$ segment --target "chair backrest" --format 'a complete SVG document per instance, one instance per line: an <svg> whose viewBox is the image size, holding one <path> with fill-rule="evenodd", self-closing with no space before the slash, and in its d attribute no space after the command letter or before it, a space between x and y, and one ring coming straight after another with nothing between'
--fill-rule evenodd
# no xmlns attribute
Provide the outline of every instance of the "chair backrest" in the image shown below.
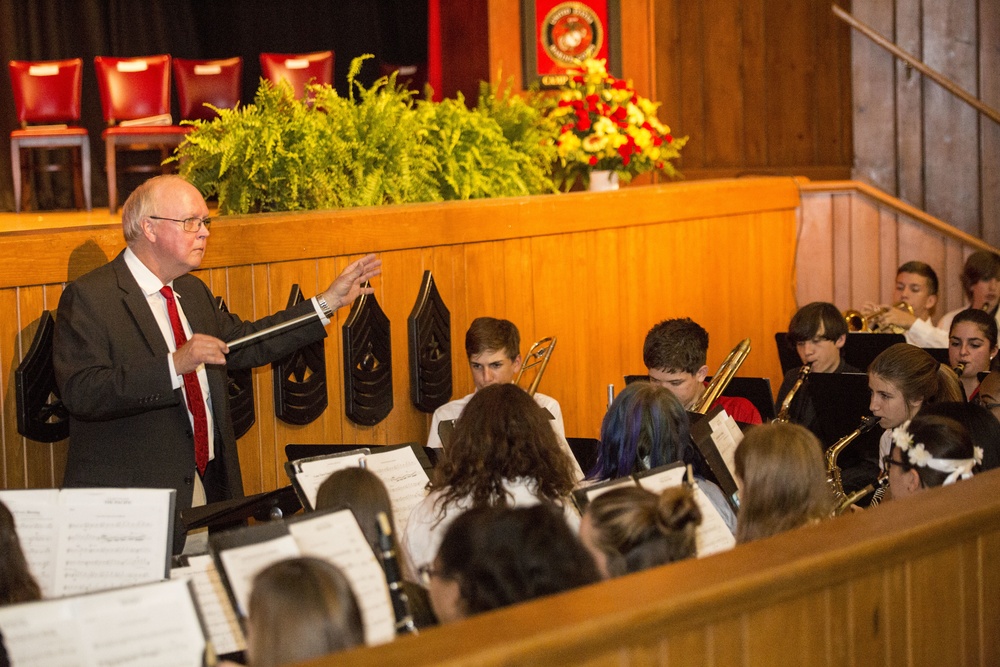
<svg viewBox="0 0 1000 667"><path fill-rule="evenodd" d="M154 55L141 57L125 58L97 56L94 60L104 118L109 125L120 121L154 116L170 113L170 55Z"/></svg>
<svg viewBox="0 0 1000 667"><path fill-rule="evenodd" d="M282 81L287 81L292 87L296 98L303 98L305 85L311 81L317 84L332 84L332 78L334 59L334 54L331 50L312 53L297 54L261 53L260 58L261 69L263 77L276 84Z"/></svg>
<svg viewBox="0 0 1000 667"><path fill-rule="evenodd" d="M203 104L208 103L219 108L233 108L239 103L242 83L242 58L234 57L229 59L207 60L173 59L173 73L179 100L180 118L190 120L210 120L217 117L217 113Z"/></svg>
<svg viewBox="0 0 1000 667"><path fill-rule="evenodd" d="M82 77L82 58L53 61L10 61L9 67L17 119L23 125L29 123L48 123L72 121L78 121L81 113Z"/></svg>

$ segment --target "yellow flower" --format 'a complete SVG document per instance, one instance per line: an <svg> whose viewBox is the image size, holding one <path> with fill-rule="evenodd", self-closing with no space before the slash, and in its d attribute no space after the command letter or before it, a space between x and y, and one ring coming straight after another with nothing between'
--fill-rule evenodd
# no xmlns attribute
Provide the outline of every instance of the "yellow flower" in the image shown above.
<svg viewBox="0 0 1000 667"><path fill-rule="evenodd" d="M608 143L608 136L590 135L583 140L582 145L584 150L590 153L596 153L604 150Z"/></svg>
<svg viewBox="0 0 1000 667"><path fill-rule="evenodd" d="M570 153L576 152L580 149L581 143L580 139L571 132L567 132L560 135L559 144L557 151L560 157L564 159L568 157Z"/></svg>
<svg viewBox="0 0 1000 667"><path fill-rule="evenodd" d="M592 124L592 133L599 135L604 135L617 134L618 130L617 125L607 117L601 116Z"/></svg>

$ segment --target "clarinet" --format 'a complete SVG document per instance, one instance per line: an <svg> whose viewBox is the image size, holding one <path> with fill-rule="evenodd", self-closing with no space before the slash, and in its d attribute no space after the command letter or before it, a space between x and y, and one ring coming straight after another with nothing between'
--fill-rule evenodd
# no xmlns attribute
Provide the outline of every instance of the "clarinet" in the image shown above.
<svg viewBox="0 0 1000 667"><path fill-rule="evenodd" d="M410 610L409 601L404 589L401 570L397 558L391 525L385 512L380 512L377 516L377 521L379 548L396 620L395 626L397 634L418 634Z"/></svg>

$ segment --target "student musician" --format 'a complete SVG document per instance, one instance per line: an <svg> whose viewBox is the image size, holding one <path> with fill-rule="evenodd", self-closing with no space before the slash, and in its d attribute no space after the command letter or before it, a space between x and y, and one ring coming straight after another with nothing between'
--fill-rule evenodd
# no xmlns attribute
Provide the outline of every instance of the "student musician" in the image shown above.
<svg viewBox="0 0 1000 667"><path fill-rule="evenodd" d="M939 280L936 273L930 265L919 261L911 261L903 264L897 270L896 283L892 299L892 304L906 303L914 310L912 315L904 309L885 305L866 304L864 311L882 331L895 326L904 331L906 342L924 348L947 348L947 329L935 327L931 319L932 313L938 301Z"/></svg>
<svg viewBox="0 0 1000 667"><path fill-rule="evenodd" d="M513 383L521 370L520 337L517 327L511 321L489 317L479 317L473 321L466 334L465 345L476 392L489 385ZM551 415L551 424L561 447L568 457L578 480L583 478L583 474L566 440L561 408L557 400L537 392L533 395L534 401ZM434 411L427 443L428 447L440 448L442 444L439 432L441 422L457 419L475 393L451 401Z"/></svg>
<svg viewBox="0 0 1000 667"><path fill-rule="evenodd" d="M1000 303L1000 257L997 253L986 251L978 251L973 253L967 258L960 278L967 300L967 304L961 308L952 311L943 316L937 327L945 332L949 332L953 318L960 312L967 308L987 311L996 318L1000 316L998 312L998 303Z"/></svg>
<svg viewBox="0 0 1000 667"><path fill-rule="evenodd" d="M977 465L982 462L982 450L974 446L967 430L958 422L946 417L921 414L891 431L892 448L890 453L884 457L883 463L888 472L890 495L893 500L908 498L927 488L949 485L957 481L971 478Z"/></svg>
<svg viewBox="0 0 1000 667"><path fill-rule="evenodd" d="M643 358L651 382L668 389L678 398L685 410L690 410L704 394L707 386L708 366L706 365L709 336L707 331L689 318L665 320L653 326L646 336L643 347ZM720 406L737 421L749 424L761 424L762 420L760 413L749 400L741 397L720 396L711 407Z"/></svg>
<svg viewBox="0 0 1000 667"><path fill-rule="evenodd" d="M787 337L795 346L802 364L810 366L810 373L857 373L861 371L843 361L841 354L848 332L845 320L835 305L825 302L813 302L799 309L789 323ZM797 391L789 406L789 421L815 430L816 410L810 397L806 392ZM785 375L777 395L776 412L779 415L786 397L798 379L801 368L792 368Z"/></svg>
<svg viewBox="0 0 1000 667"><path fill-rule="evenodd" d="M979 387L979 373L989 371L992 360L998 352L997 342L998 330L996 319L983 310L967 309L958 313L952 320L949 335L949 363L959 376L969 401L975 400Z"/></svg>
<svg viewBox="0 0 1000 667"><path fill-rule="evenodd" d="M879 424L885 431L881 437L879 447L880 467L884 470L884 458L890 453L892 442L892 430L913 418L924 404L946 401L963 401L961 386L953 372L939 363L923 349L906 343L898 343L886 349L875 358L868 368L869 386L871 392L870 407L873 415L879 419Z"/></svg>

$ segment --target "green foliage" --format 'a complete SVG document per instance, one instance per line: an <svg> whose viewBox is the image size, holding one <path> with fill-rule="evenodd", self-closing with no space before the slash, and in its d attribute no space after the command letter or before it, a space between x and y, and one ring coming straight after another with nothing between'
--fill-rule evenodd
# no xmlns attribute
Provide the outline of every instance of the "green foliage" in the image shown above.
<svg viewBox="0 0 1000 667"><path fill-rule="evenodd" d="M497 122L505 138L515 150L523 154L521 175L530 194L553 193L552 167L557 158L555 147L549 139L552 134L548 127L551 123L542 115L542 105L536 93L514 94L513 83L511 79L503 90L486 82L481 83L477 109Z"/></svg>

